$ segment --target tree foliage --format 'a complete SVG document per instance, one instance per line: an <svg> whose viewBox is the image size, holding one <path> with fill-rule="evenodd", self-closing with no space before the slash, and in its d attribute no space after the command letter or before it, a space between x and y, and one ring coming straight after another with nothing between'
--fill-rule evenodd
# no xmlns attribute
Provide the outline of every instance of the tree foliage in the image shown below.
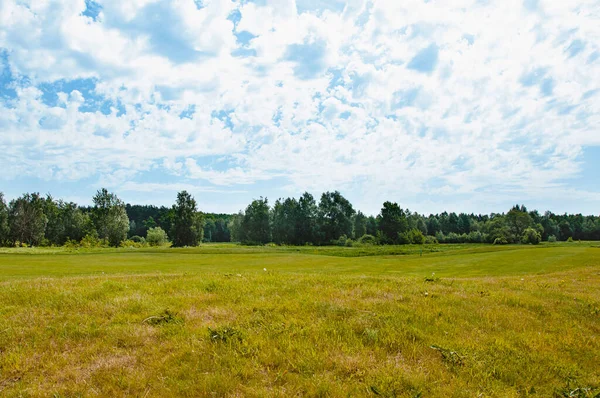
<svg viewBox="0 0 600 398"><path fill-rule="evenodd" d="M9 210L4 198L4 194L0 191L0 245L4 245L8 243L10 235L9 220Z"/></svg>
<svg viewBox="0 0 600 398"><path fill-rule="evenodd" d="M301 245L310 244L318 245L385 244L458 243L534 244L544 241L600 240L600 217L577 214L556 214L549 212L528 211L524 205L515 205L506 213L494 213L487 215L446 212L426 216L402 208L399 204L386 201L377 217L355 211L351 203L337 191L323 193L318 206L312 194L306 192L298 198L279 198L271 208L266 198L255 199L244 211L237 214L199 213L195 199L185 191L178 193L176 204L170 208L147 205L126 205L113 193L101 189L94 195L94 207L82 207L77 204L54 199L49 195L44 198L37 193L27 193L7 204L4 195L0 192L0 245L24 244L29 245L81 245L87 247L111 245L118 246L128 237L141 242L143 236L161 235L159 239L150 238L150 242L165 242L171 239L174 246L193 246L201 242L241 242L255 244L264 244L272 241L279 244Z"/></svg>
<svg viewBox="0 0 600 398"><path fill-rule="evenodd" d="M201 242L203 235L203 224L202 215L197 210L197 205L195 199L186 191L182 191L178 193L176 203L173 208L174 212L172 236L173 240L173 246L177 247L190 246L196 246Z"/></svg>
<svg viewBox="0 0 600 398"><path fill-rule="evenodd" d="M45 203L43 198L37 193L27 193L17 199L11 201L8 216L9 225L12 242L16 242L25 243L29 245L38 245L43 242L46 226L48 220L44 212Z"/></svg>
<svg viewBox="0 0 600 398"><path fill-rule="evenodd" d="M267 198L256 199L247 207L241 222L241 240L243 243L254 244L264 244L271 241L270 211Z"/></svg>
<svg viewBox="0 0 600 398"><path fill-rule="evenodd" d="M408 223L405 211L396 203L385 201L378 217L379 229L381 231L384 242L382 243L393 243L391 244L399 243L401 234L408 230Z"/></svg>
<svg viewBox="0 0 600 398"><path fill-rule="evenodd" d="M353 232L353 218L355 211L349 201L340 194L337 190L333 192L326 192L322 194L318 209L319 233L320 242L327 244L339 239L343 235L352 236Z"/></svg>
<svg viewBox="0 0 600 398"><path fill-rule="evenodd" d="M525 244L531 244L536 245L540 243L542 238L541 239L541 234L536 229L529 227L528 226L523 233L521 241Z"/></svg>
<svg viewBox="0 0 600 398"><path fill-rule="evenodd" d="M101 188L93 198L94 207L92 208L91 217L97 233L100 239L106 239L111 246L119 246L121 242L127 238L127 234L129 230L129 220L126 212L125 205L114 193L109 193L105 188Z"/></svg>
<svg viewBox="0 0 600 398"><path fill-rule="evenodd" d="M151 246L161 246L165 245L168 241L168 237L166 232L160 227L154 227L148 229L146 237L146 242Z"/></svg>

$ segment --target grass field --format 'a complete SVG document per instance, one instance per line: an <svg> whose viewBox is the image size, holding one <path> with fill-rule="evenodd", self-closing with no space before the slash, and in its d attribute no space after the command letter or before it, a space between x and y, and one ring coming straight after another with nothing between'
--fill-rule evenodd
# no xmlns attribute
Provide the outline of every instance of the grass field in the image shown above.
<svg viewBox="0 0 600 398"><path fill-rule="evenodd" d="M242 247L231 245L208 245L192 249L3 249L0 253L0 396L15 397L42 396L70 397L263 396L500 397L596 397L600 390L600 246L588 243L527 246L448 245L362 248L268 247Z"/></svg>

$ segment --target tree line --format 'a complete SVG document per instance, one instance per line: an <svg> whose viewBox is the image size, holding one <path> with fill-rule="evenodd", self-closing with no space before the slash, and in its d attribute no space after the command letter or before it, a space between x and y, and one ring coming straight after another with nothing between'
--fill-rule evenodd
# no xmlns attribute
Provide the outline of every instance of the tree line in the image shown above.
<svg viewBox="0 0 600 398"><path fill-rule="evenodd" d="M298 199L293 198L277 199L271 208L266 198L255 199L244 211L235 215L230 224L231 240L251 244L272 243L297 245L312 244L316 245L393 244L456 243L492 243L496 244L525 243L537 244L543 241L600 240L600 217L567 214L559 215L549 212L528 211L524 205L513 206L507 213L484 215L448 212L426 216L403 208L397 203L385 201L378 216L368 216L354 209L351 203L336 191L323 193L318 203L310 193L305 193Z"/></svg>
<svg viewBox="0 0 600 398"><path fill-rule="evenodd" d="M127 205L113 193L103 188L99 190L93 198L93 206L81 207L74 203L55 199L50 195L44 197L38 193L27 193L7 204L0 191L0 244L7 246L61 246L66 245L83 247L137 245L145 244L154 245L163 245L171 240L173 246L196 246L203 239L204 229L204 214L198 211L195 199L185 191L178 193L176 202L170 209L150 206L133 206ZM142 230L144 237L137 235Z"/></svg>
<svg viewBox="0 0 600 398"><path fill-rule="evenodd" d="M524 205L516 205L506 213L483 215L448 212L426 216L403 208L397 203L386 201L377 216L368 216L358 210L338 191L323 193L318 202L308 191L298 198L279 198L271 207L267 198L254 199L244 210L236 214L212 214L199 211L196 200L186 191L179 192L173 207L126 204L113 193L101 188L93 198L93 205L84 207L37 193L27 193L7 204L0 191L0 244L8 246L23 245L39 246L62 245L92 246L161 245L171 242L173 246L195 246L202 242L240 242L244 244L329 245L419 244L430 243L492 243L496 244L525 243L537 244L542 241L600 240L600 217L567 214L559 215L549 212L528 211Z"/></svg>

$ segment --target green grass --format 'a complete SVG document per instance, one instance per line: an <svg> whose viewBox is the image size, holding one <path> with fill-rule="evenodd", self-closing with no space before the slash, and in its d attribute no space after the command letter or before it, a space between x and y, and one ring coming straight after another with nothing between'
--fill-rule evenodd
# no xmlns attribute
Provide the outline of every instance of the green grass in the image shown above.
<svg viewBox="0 0 600 398"><path fill-rule="evenodd" d="M446 245L423 247L395 247L383 248L243 247L232 245L211 245L190 249L102 249L71 251L63 249L5 249L0 256L0 396L128 396L151 397L180 396L287 396L510 397L594 396L600 392L600 248L590 242L533 246Z"/></svg>

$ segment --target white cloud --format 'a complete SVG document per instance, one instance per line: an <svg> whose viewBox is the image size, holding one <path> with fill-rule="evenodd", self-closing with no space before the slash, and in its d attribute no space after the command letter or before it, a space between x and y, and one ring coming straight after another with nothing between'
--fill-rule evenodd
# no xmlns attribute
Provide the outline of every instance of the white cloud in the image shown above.
<svg viewBox="0 0 600 398"><path fill-rule="evenodd" d="M82 15L86 3L80 0L43 2L5 0L0 5L0 48L5 48L12 76L29 78L30 84L18 84L17 98L0 103L0 144L7 148L0 165L11 172L49 179L79 180L96 175L101 183L145 190L135 179L140 173L164 172L178 179L187 178L225 187L286 179L290 191L347 189L366 207L372 196L400 201L434 193L442 198L465 194L484 199L489 191L540 198L545 189L557 195L572 189L566 182L578 175L583 147L600 145L600 94L584 96L589 90L600 89L600 61L592 56L600 50L600 10L597 2L583 0L575 2L537 1L537 7L526 7L522 1L453 2L395 1L349 1L343 6L298 13L296 1L267 1L263 6L249 1L242 5L226 0L205 1L199 10L192 0L101 1L103 9L96 21ZM57 106L48 106L41 84L78 78L94 78L96 95L113 102L113 113L82 112L82 105L92 94L83 90L60 93ZM237 42L235 34L246 30L255 36L244 48ZM216 169L206 158L225 155L227 160ZM241 17L234 30L231 14L237 6ZM427 48L432 48L431 59L415 57ZM165 185L174 189L187 181ZM117 103L127 111L118 112Z"/></svg>

